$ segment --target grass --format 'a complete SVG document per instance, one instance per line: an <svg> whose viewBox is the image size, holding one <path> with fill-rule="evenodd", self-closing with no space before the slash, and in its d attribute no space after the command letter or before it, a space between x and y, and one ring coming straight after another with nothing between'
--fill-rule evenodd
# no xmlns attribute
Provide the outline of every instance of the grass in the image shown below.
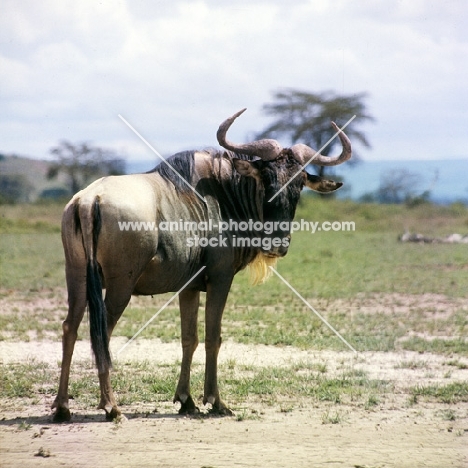
<svg viewBox="0 0 468 468"><path fill-rule="evenodd" d="M315 366L300 362L287 366L272 366L264 367L241 365L232 366L229 362L220 366L219 383L230 404L236 412L238 421L261 418L261 413L251 407L257 405L277 408L280 413L288 413L302 407L305 401L332 405L322 415L322 424L341 424L346 418L346 408L354 407L373 412L394 393L393 384L388 381L370 378L364 371L351 368L328 375ZM112 375L113 386L119 406L126 412L158 411L159 406L166 408L172 400L179 373L179 364L159 365L145 362L116 363ZM42 401L44 395L51 396L55 394L59 371L58 367L33 361L23 364L1 364L0 381L0 398L20 398L25 406ZM95 409L99 397L99 387L95 369L90 365L76 362L72 367L69 393L74 400L73 407L83 410ZM461 381L441 384L417 385L406 389L410 405L416 405L420 400L452 405L468 401L468 382ZM196 398L203 393L203 366L199 364L192 367L192 393ZM453 420L456 416L454 408L444 408L441 417L446 420ZM243 406L249 401L249 408ZM19 427L25 430L30 427Z"/></svg>
<svg viewBox="0 0 468 468"><path fill-rule="evenodd" d="M239 422L247 420L256 420L260 419L258 412L250 410L246 408L242 408L239 412L238 410L235 416L237 421ZM282 409L281 412L283 412Z"/></svg>
<svg viewBox="0 0 468 468"><path fill-rule="evenodd" d="M412 360L408 361L403 361L399 363L399 364L394 367L397 369L413 369L411 370L420 369L427 369L429 366L427 362L425 361L421 361Z"/></svg>
<svg viewBox="0 0 468 468"><path fill-rule="evenodd" d="M355 232L294 232L289 254L278 263L278 270L358 350L388 351L402 348L422 352L468 354L468 342L458 337L467 336L468 326L465 309L450 305L450 314L436 317L431 308L419 306L417 299L407 306L404 313L397 310L400 305L391 295L405 295L438 294L450 301L467 297L468 271L466 245L420 245L399 243L396 238L405 228L431 235L443 235L454 232L464 233L468 228L468 208L458 204L448 207L422 205L411 209L403 206L359 204L347 201L313 199L307 196L300 203L296 218L312 221L355 221ZM63 254L59 231L62 204L0 206L0 299L6 300L4 310L0 317L0 339L60 338L61 330L60 323L66 315L66 303ZM223 319L223 337L242 343L300 347L304 349L346 349L335 335L276 277L257 287L250 286L247 273L241 273L235 277ZM113 333L130 338L159 308L172 294L132 301ZM180 338L180 322L176 299L143 333L142 337L172 341ZM367 298L375 298L372 314L361 310ZM37 307L39 301L53 301L53 307ZM409 330L420 335L430 335L432 339L407 336ZM200 336L203 341L203 314L200 314ZM16 305L8 308L8 301L13 301ZM82 327L82 336L88 337L86 330ZM437 336L451 336L455 338L443 339Z"/></svg>
<svg viewBox="0 0 468 468"><path fill-rule="evenodd" d="M307 297L338 298L350 298L359 293L388 293L395 292L417 294L432 292L465 298L468 273L466 266L466 245L418 245L397 243L397 236L407 228L439 235L454 232L465 233L468 229L468 209L462 205L447 207L425 205L411 209L401 206L360 204L344 201L313 199L307 196L301 201L296 218L312 221L355 221L355 232L294 232L289 254L279 262L278 271ZM64 285L63 256L59 233L60 217L63 205L40 205L0 206L0 224L2 272L0 279L3 288L34 289ZM283 284L278 287L278 280L270 281L264 286L252 288L249 284L247 275L237 275L230 299L240 306L253 305L276 305L280 299L293 297Z"/></svg>
<svg viewBox="0 0 468 468"><path fill-rule="evenodd" d="M465 338L447 339L425 339L417 337L412 337L401 341L402 348L406 350L420 352L420 353L427 352L431 352L439 354L445 354L450 355L454 353L468 355L468 342Z"/></svg>
<svg viewBox="0 0 468 468"><path fill-rule="evenodd" d="M457 368L462 370L467 369L468 369L468 364L460 362L459 360L451 360L447 362L446 365L451 366L457 367Z"/></svg>
<svg viewBox="0 0 468 468"><path fill-rule="evenodd" d="M365 406L366 409L370 409L379 405L380 401L377 395L371 394L368 398L366 403Z"/></svg>
<svg viewBox="0 0 468 468"><path fill-rule="evenodd" d="M438 412L438 414L443 420L448 421L454 421L457 419L456 412L452 409L445 409Z"/></svg>
<svg viewBox="0 0 468 468"><path fill-rule="evenodd" d="M64 285L64 257L59 233L49 232L33 232L28 233L0 233L0 257L1 261L0 278L0 283L3 290L13 289L28 292L32 292Z"/></svg>
<svg viewBox="0 0 468 468"><path fill-rule="evenodd" d="M60 232L61 218L65 203L50 203L19 204L11 205L0 205L0 232L4 233L12 230L23 233L28 232L46 231Z"/></svg>
<svg viewBox="0 0 468 468"><path fill-rule="evenodd" d="M361 371L346 371L337 376L328 376L304 364L299 364L283 367L270 366L264 367L239 365L234 369L227 364L220 366L220 386L229 398L230 405L239 410L239 419L259 417L242 406L246 400L272 406L279 406L279 412L289 412L298 407L305 398L318 402L330 402L336 404L350 404L367 409L376 405L379 399L392 390L392 386L386 381L371 379ZM157 406L162 403L172 401L179 373L179 363L168 365L157 365L146 362L116 363L112 375L112 381L119 405L123 408L151 404ZM56 389L49 384L58 380L58 367L32 361L31 363L3 365L0 380L0 398L20 398L39 401L43 395L53 395ZM89 365L80 363L72 365L69 394L73 397L75 407L90 409L95 407L98 400L99 387L95 369ZM195 396L203 394L203 365L194 365L192 373L192 394Z"/></svg>
<svg viewBox="0 0 468 468"><path fill-rule="evenodd" d="M428 320L428 311L424 308L411 307L411 313L405 312L398 313L378 312L371 314L359 311L359 303L354 307L347 304L337 307L335 302L316 301L312 298L311 303L315 305L333 326L359 351L391 351L403 349L421 352L430 351L445 354L468 354L468 341L455 336L465 336L468 329L467 323L458 321L457 317L464 312L457 309L446 318ZM289 301L289 306L280 303L275 306L242 306L228 302L224 315L223 326L223 337L244 344L261 344L277 346L293 346L303 349L322 349L345 350L346 346L300 301L292 296L283 298L284 302ZM163 311L141 334L141 338L157 338L164 342L168 342L180 339L180 319L178 310L175 303ZM158 309L159 305L152 307L150 301L139 307L130 306L114 330L114 335L131 338L135 333ZM419 333L439 334L456 337L451 339L441 338L424 339L419 337L406 337L408 330ZM199 326L200 341L204 341L204 316L200 313ZM392 307L389 303L381 307ZM407 366L416 365L407 362Z"/></svg>
<svg viewBox="0 0 468 468"><path fill-rule="evenodd" d="M468 402L468 382L454 382L444 385L429 385L417 386L410 389L411 394L413 399L416 401L422 398L448 404L452 404L462 402Z"/></svg>
<svg viewBox="0 0 468 468"><path fill-rule="evenodd" d="M324 413L323 413L321 418L322 420L322 424L341 424L345 419L345 414L342 412L338 411L332 412L328 410Z"/></svg>
<svg viewBox="0 0 468 468"><path fill-rule="evenodd" d="M53 389L49 387L50 381L50 369L47 364L31 361L30 363L22 364L17 364L3 365L0 375L0 394L2 398L32 398L41 394L47 393Z"/></svg>
<svg viewBox="0 0 468 468"><path fill-rule="evenodd" d="M18 430L21 431L26 431L31 429L32 428L32 424L31 424L26 421L22 421L18 426Z"/></svg>

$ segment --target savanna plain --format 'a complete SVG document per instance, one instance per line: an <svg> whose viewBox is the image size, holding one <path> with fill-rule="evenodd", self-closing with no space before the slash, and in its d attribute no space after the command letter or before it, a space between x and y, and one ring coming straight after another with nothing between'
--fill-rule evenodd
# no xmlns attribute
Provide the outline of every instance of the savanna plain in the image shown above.
<svg viewBox="0 0 468 468"><path fill-rule="evenodd" d="M179 316L176 299L120 354L121 347L173 296L134 297L116 328L110 345L114 357L113 384L124 417L107 423L103 411L98 411L98 381L91 354L87 316L83 321L75 351L70 383L72 422L54 425L50 407L57 391L61 353L61 323L68 312L60 234L61 204L0 205L0 466L219 467L464 467L468 466L468 244L404 244L397 239L406 230L434 237L468 233L468 208L460 203L444 207L424 203L417 206L364 204L303 196L295 218L311 221L354 221L355 231L295 232L288 255L277 264L278 272L358 351L354 354L276 275L260 286L250 286L248 272L237 274L224 315L219 375L221 395L234 412L233 417L215 417L201 404L204 364L203 336L204 318L200 309L200 345L194 357L192 387L201 411L196 417L179 416L172 401L181 361Z"/></svg>

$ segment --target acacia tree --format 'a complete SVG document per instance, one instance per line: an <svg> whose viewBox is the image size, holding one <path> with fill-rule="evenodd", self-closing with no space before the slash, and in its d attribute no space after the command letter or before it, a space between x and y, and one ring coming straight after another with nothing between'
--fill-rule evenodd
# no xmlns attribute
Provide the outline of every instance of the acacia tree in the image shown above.
<svg viewBox="0 0 468 468"><path fill-rule="evenodd" d="M380 185L377 191L377 198L382 203L395 203L397 204L405 202L410 203L417 198L421 200L427 199L429 195L429 191L425 191L418 195L421 178L418 174L413 173L405 169L394 169L388 171L381 176Z"/></svg>
<svg viewBox="0 0 468 468"><path fill-rule="evenodd" d="M125 161L117 156L114 152L98 147L91 146L87 143L83 143L73 144L63 139L59 145L50 149L50 153L54 155L57 159L50 165L47 176L50 179L56 178L60 172L65 173L68 178L69 188L73 195L96 178L107 175L120 175L125 173Z"/></svg>
<svg viewBox="0 0 468 468"><path fill-rule="evenodd" d="M366 148L370 148L370 144L366 136L358 127L365 121L374 121L373 117L369 114L363 101L367 97L366 93L347 95L338 95L330 91L319 93L311 93L295 89L287 89L274 92L274 102L263 106L264 113L276 119L268 127L259 134L256 138L270 138L279 139L284 136L293 144L300 142L312 147L318 151L335 133L329 122L334 121L338 126L342 126L355 115L354 120L346 127L345 131L352 141L357 141ZM330 156L339 140L335 139L320 152L325 156ZM318 169L318 175L323 176L325 168L321 165ZM359 158L353 148L353 157L352 161L356 162Z"/></svg>

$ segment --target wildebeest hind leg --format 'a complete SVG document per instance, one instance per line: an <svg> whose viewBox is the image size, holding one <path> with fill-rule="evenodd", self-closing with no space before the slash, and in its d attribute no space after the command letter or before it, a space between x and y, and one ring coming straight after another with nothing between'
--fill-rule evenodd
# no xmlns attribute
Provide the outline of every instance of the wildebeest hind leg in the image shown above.
<svg viewBox="0 0 468 468"><path fill-rule="evenodd" d="M179 402L182 404L178 414L193 414L199 412L190 394L190 372L193 355L198 345L198 332L197 328L199 301L200 291L186 290L181 292L179 296L181 321L181 336L183 354L179 381L174 398L174 403Z"/></svg>
<svg viewBox="0 0 468 468"><path fill-rule="evenodd" d="M61 373L58 393L52 406L56 411L53 417L53 422L62 422L69 421L71 418L69 407L69 399L68 390L70 367L75 344L77 337L77 331L83 317L86 307L86 279L83 266L82 271L77 271L75 276L69 269L67 273L68 299L68 315L62 325L63 332L62 343L62 356Z"/></svg>
<svg viewBox="0 0 468 468"><path fill-rule="evenodd" d="M118 320L127 306L131 296L132 286L128 285L123 286L119 284L115 286L109 286L106 291L105 302L107 314L107 326L109 341L113 330ZM100 402L97 409L105 409L107 420L112 420L121 415L121 412L118 406L112 389L109 370L98 375L100 384Z"/></svg>

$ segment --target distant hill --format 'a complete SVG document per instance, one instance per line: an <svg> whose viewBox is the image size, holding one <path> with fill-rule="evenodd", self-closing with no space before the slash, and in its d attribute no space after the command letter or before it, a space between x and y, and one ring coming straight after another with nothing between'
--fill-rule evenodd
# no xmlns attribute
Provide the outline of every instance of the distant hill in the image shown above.
<svg viewBox="0 0 468 468"><path fill-rule="evenodd" d="M0 203L19 202L33 202L39 199L47 199L70 198L71 190L70 176L63 170L53 171L57 175L51 179L46 178L54 162L52 161L35 159L21 156L0 154ZM125 161L117 157L98 158L87 161L93 163L92 172L89 168L87 172L79 171L75 172L78 187L87 185L102 176L112 174L120 174L125 172Z"/></svg>
<svg viewBox="0 0 468 468"><path fill-rule="evenodd" d="M41 197L50 193L62 192L67 191L64 176L60 175L55 180L48 180L46 176L50 163L49 161L35 159L14 155L0 155L0 196L4 199L9 199L9 192L18 190L23 193L19 193L17 201L34 201Z"/></svg>
<svg viewBox="0 0 468 468"><path fill-rule="evenodd" d="M340 198L350 198L356 200L366 194L377 190L382 176L389 171L403 169L418 176L419 181L417 189L421 193L427 189L430 193L430 200L439 204L447 204L459 201L468 204L468 160L445 160L423 161L418 160L404 161L365 161L353 166L346 164L331 169L330 173L342 177L345 183L344 188L338 192ZM2 189L2 178L9 178L24 186L24 194L19 201L34 201L41 197L53 196L62 193L67 190L66 180L64 174L59 174L58 179L50 180L46 177L50 162L45 160L40 160L13 155L0 155L0 200L3 194ZM154 168L158 162L152 160L145 161L127 161L127 173L139 173L148 171Z"/></svg>

